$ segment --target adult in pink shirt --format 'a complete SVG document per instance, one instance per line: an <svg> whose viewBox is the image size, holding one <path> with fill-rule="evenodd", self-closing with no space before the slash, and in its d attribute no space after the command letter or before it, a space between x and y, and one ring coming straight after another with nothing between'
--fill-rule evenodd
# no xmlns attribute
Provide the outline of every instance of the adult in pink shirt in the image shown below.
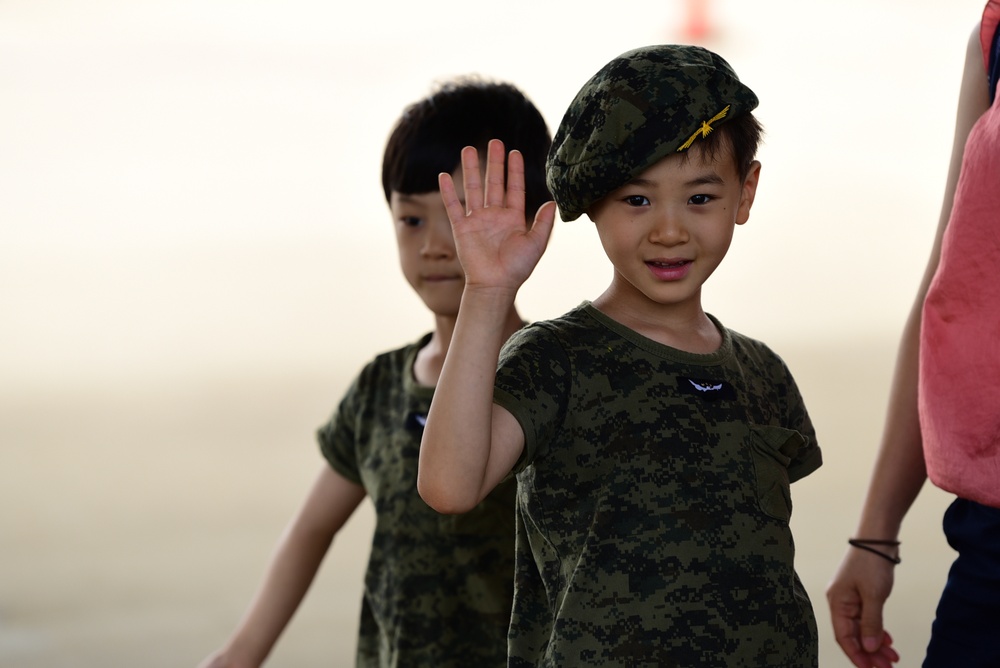
<svg viewBox="0 0 1000 668"><path fill-rule="evenodd" d="M883 606L893 586L893 569L899 558L898 535L902 521L926 479L957 496L944 516L944 530L950 545L958 552L939 602L923 667L1000 668L1000 490L1000 104L995 100L1000 0L988 0L981 22L970 37L960 94L952 156L937 234L925 274L902 336L882 440L857 529L851 545L826 593L837 642L857 668L887 668L899 658L883 625Z"/></svg>

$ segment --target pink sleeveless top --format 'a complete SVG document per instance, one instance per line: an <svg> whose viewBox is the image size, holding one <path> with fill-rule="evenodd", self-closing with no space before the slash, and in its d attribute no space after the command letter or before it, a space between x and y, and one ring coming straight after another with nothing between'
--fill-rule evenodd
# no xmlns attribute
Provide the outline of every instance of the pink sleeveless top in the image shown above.
<svg viewBox="0 0 1000 668"><path fill-rule="evenodd" d="M918 406L928 475L935 485L966 499L1000 508L1000 94L980 118L968 137L951 215L943 237L940 262L923 306L920 353ZM993 36L1000 19L1000 0L989 0L983 16L981 38L988 69Z"/></svg>

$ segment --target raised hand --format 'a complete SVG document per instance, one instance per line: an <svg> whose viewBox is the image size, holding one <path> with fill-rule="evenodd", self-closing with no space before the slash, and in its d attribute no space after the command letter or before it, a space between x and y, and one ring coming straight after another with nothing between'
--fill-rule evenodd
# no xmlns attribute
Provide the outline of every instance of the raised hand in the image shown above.
<svg viewBox="0 0 1000 668"><path fill-rule="evenodd" d="M495 139L488 143L485 177L481 173L478 151L473 147L464 147L461 156L466 203L463 207L450 174L441 174L439 178L440 192L451 222L457 251L466 275L466 289L497 289L515 292L530 275L545 250L554 222L555 204L549 201L539 208L532 224L527 223L525 209L524 159L518 151L511 151L505 165L505 150L502 142Z"/></svg>

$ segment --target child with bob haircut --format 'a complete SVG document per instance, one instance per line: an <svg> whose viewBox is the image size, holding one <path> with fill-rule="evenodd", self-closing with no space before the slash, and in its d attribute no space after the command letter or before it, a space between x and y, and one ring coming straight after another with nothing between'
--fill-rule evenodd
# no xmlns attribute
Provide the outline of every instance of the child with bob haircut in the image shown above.
<svg viewBox="0 0 1000 668"><path fill-rule="evenodd" d="M305 595L335 535L367 495L375 506L376 524L366 575L356 659L357 667L434 667L503 666L506 662L506 638L513 592L515 503L513 482L497 486L462 517L444 517L426 506L415 490L421 430L452 334L463 290L464 274L456 254L450 223L439 192L437 174L457 172L461 148L469 144L485 149L490 138L499 137L525 154L526 200L535 207L551 198L545 185L544 164L551 139L544 118L520 90L509 84L464 77L439 86L431 95L405 108L388 140L383 159L382 182L393 220L401 267L405 278L434 316L434 329L408 345L377 356L357 376L331 418L317 433L325 461L303 505L279 543L263 583L246 616L224 647L202 662L204 668L243 668L262 664ZM495 325L504 339L524 324L512 302Z"/></svg>
<svg viewBox="0 0 1000 668"><path fill-rule="evenodd" d="M423 437L417 488L431 506L444 513L465 513L514 472L518 483L517 552L514 607L509 635L509 666L817 666L819 641L811 603L795 571L789 484L821 466L821 456L804 402L785 363L764 344L729 329L702 309L701 287L725 257L736 226L747 222L758 184L760 163L754 160L762 129L752 114L758 99L721 57L697 46L663 45L634 49L612 60L584 85L561 120L547 162L547 181L564 220L590 217L614 269L610 285L601 295L558 318L529 325L505 342L504 315L545 249L556 211L549 202L525 226L523 157L514 149L505 160L503 142L490 142L482 179L476 149L463 149L464 205L451 175L441 175L441 190L467 277L461 307Z"/></svg>

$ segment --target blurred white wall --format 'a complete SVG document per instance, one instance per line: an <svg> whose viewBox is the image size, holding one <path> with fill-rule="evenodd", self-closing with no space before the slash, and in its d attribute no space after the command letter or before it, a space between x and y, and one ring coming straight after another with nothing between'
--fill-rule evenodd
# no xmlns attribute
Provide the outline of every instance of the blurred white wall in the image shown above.
<svg viewBox="0 0 1000 668"><path fill-rule="evenodd" d="M252 365L313 366L347 350L362 358L430 325L422 307L400 278L378 175L385 136L399 111L441 77L473 71L513 81L529 92L554 128L577 87L610 57L640 44L683 40L684 2L634 1L622 4L517 0L493 11L491 3L409 2L328 3L311 0L238 2L5 0L0 6L0 269L0 383L14 387L230 372ZM791 2L709 2L714 32L705 44L726 56L762 100L758 113L768 130L760 195L749 226L740 229L731 256L707 287L706 304L729 324L766 339L828 339L898 330L920 273L937 217L965 36L978 15L980 0ZM587 221L558 226L548 253L520 300L529 318L554 315L603 289L611 271Z"/></svg>

